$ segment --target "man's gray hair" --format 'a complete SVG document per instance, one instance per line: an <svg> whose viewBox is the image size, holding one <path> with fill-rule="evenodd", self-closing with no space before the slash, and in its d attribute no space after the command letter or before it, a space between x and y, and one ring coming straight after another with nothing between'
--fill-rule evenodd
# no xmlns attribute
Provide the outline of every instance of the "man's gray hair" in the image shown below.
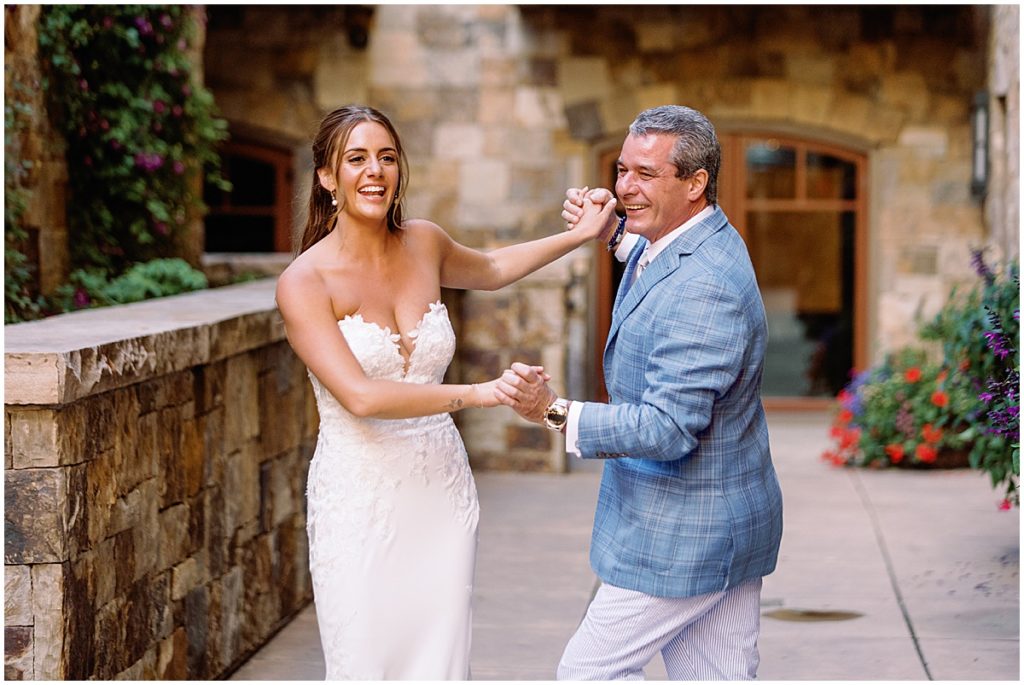
<svg viewBox="0 0 1024 685"><path fill-rule="evenodd" d="M709 174L704 196L710 205L717 204L717 181L721 160L721 147L712 124L702 113L691 108L679 105L666 105L645 110L639 114L629 128L629 132L637 137L652 134L665 134L677 136L672 155L672 162L677 167L677 178L688 178L701 168Z"/></svg>

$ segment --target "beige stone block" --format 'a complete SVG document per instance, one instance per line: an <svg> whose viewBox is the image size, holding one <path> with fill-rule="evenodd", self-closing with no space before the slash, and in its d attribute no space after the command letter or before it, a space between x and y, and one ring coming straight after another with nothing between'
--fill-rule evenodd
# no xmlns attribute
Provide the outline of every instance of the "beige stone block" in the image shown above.
<svg viewBox="0 0 1024 685"><path fill-rule="evenodd" d="M481 58L478 52L471 50L432 50L425 53L429 77L428 82L439 87L458 87L462 88L477 87L481 80Z"/></svg>
<svg viewBox="0 0 1024 685"><path fill-rule="evenodd" d="M509 91L517 85L520 80L521 62L513 57L502 56L482 57L480 64L479 87L486 90L498 90Z"/></svg>
<svg viewBox="0 0 1024 685"><path fill-rule="evenodd" d="M415 87L434 82L429 71L425 52L412 31L396 30L392 29L375 31L370 43L367 62L369 67L369 81L375 87L393 88L398 87Z"/></svg>
<svg viewBox="0 0 1024 685"><path fill-rule="evenodd" d="M480 88L479 123L484 124L495 124L508 125L508 112L513 110L515 99L514 91L506 87L490 86L486 84ZM488 127L487 131L494 130Z"/></svg>
<svg viewBox="0 0 1024 685"><path fill-rule="evenodd" d="M835 81L836 67L834 60L822 55L791 55L785 57L787 77L793 81L820 86L829 86Z"/></svg>
<svg viewBox="0 0 1024 685"><path fill-rule="evenodd" d="M790 113L791 101L791 87L789 83L783 80L765 79L757 79L752 84L751 94L753 110L757 112L760 117L768 119L787 119Z"/></svg>
<svg viewBox="0 0 1024 685"><path fill-rule="evenodd" d="M33 606L31 576L31 567L27 565L6 565L4 571L5 626L33 626Z"/></svg>
<svg viewBox="0 0 1024 685"><path fill-rule="evenodd" d="M226 457L223 478L225 491L232 494L226 499L225 530L230 532L251 522L258 520L260 508L260 475L259 456L250 449L244 449Z"/></svg>
<svg viewBox="0 0 1024 685"><path fill-rule="evenodd" d="M46 409L42 410L16 411L10 412L11 426L10 424L12 455L15 468L35 468L61 465L60 444L58 429L57 412Z"/></svg>
<svg viewBox="0 0 1024 685"><path fill-rule="evenodd" d="M659 85L646 86L638 89L635 98L636 111L627 123L632 123L633 118L641 111L654 107L670 104L679 104L679 98L676 86L672 84L657 84Z"/></svg>
<svg viewBox="0 0 1024 685"><path fill-rule="evenodd" d="M650 21L642 20L637 22L634 28L636 35L638 49L643 52L660 51L670 51L674 49L676 36L681 33L676 25L670 21Z"/></svg>
<svg viewBox="0 0 1024 685"><path fill-rule="evenodd" d="M184 680L188 678L188 663L187 659L188 643L185 627L179 627L171 635L160 642L156 670L156 678L163 680Z"/></svg>
<svg viewBox="0 0 1024 685"><path fill-rule="evenodd" d="M564 112L565 103L560 96L558 92L551 88L522 86L516 89L513 116L515 123L522 126L548 129L561 128L567 125Z"/></svg>
<svg viewBox="0 0 1024 685"><path fill-rule="evenodd" d="M917 72L907 71L901 71L885 74L879 93L879 101L899 107L906 112L910 121L917 122L926 119L929 100L929 89L922 74Z"/></svg>
<svg viewBox="0 0 1024 685"><path fill-rule="evenodd" d="M161 548L165 543L160 536L162 530L159 518L159 485L154 478L140 486L146 496L139 511L139 519L137 523L131 530L135 555L135 561L133 581L137 581L155 570L160 560Z"/></svg>
<svg viewBox="0 0 1024 685"><path fill-rule="evenodd" d="M183 562L173 567L172 572L171 599L175 601L182 600L198 583L200 576L199 564L194 557L190 557Z"/></svg>
<svg viewBox="0 0 1024 685"><path fill-rule="evenodd" d="M64 594L65 572L62 564L45 563L32 566L34 632L33 636L34 650L33 680L60 680L65 677L63 660L64 630L63 602Z"/></svg>
<svg viewBox="0 0 1024 685"><path fill-rule="evenodd" d="M162 572L173 566L188 556L190 544L190 534L191 510L188 504L179 504L158 512L159 537L162 542L159 548L159 558L154 570L158 572Z"/></svg>
<svg viewBox="0 0 1024 685"><path fill-rule="evenodd" d="M442 159L458 159L462 160L480 158L483 148L483 131L480 126L471 124L441 124L435 129L433 148L436 155Z"/></svg>
<svg viewBox="0 0 1024 685"><path fill-rule="evenodd" d="M238 355L228 359L226 370L225 390L227 398L234 398L225 402L225 449L230 452L240 448L246 440L257 437L259 433L258 380L255 359L249 355Z"/></svg>
<svg viewBox="0 0 1024 685"><path fill-rule="evenodd" d="M615 97L607 98L599 103L601 115L607 134L624 139L628 132L628 128L639 113L649 105L644 106L639 103L637 97L630 93ZM675 104L682 102L676 87L671 85L642 88L638 96L644 103Z"/></svg>
<svg viewBox="0 0 1024 685"><path fill-rule="evenodd" d="M69 551L69 522L67 468L13 470L5 472L4 503L5 527L5 563L9 564L62 562L67 559Z"/></svg>
<svg viewBox="0 0 1024 685"><path fill-rule="evenodd" d="M471 195L473 202L487 203L492 202L498 203L508 201L510 190L510 171L508 163L500 160L482 159L464 161L460 166L460 186Z"/></svg>
<svg viewBox="0 0 1024 685"><path fill-rule="evenodd" d="M590 100L601 100L612 95L613 91L607 62L603 57L568 57L560 60L558 71L559 94L563 103L567 106Z"/></svg>
<svg viewBox="0 0 1024 685"><path fill-rule="evenodd" d="M869 99L861 96L856 96L838 92L832 102L829 114L829 120L832 128L841 132L860 137L864 137L867 131L871 131L871 122L876 103Z"/></svg>
<svg viewBox="0 0 1024 685"><path fill-rule="evenodd" d="M907 126L900 133L898 142L901 146L912 149L916 156L928 159L940 159L946 156L948 148L948 138L947 133L944 129L937 127L913 126Z"/></svg>

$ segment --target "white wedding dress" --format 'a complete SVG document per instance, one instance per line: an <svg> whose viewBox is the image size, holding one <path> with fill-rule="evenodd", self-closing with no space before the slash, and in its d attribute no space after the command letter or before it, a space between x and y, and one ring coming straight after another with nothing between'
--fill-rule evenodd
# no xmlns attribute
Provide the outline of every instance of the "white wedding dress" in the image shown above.
<svg viewBox="0 0 1024 685"><path fill-rule="evenodd" d="M320 416L319 435L307 482L309 555L315 603L328 679L413 679L417 680L468 679L471 632L471 605L479 509L476 489L462 440L449 413L399 421L353 417L310 373ZM368 377L410 383L440 383L454 353L455 338L445 306L439 302L432 304L410 336L415 341L407 366L399 348L400 336L355 315L338 322L348 344Z"/></svg>

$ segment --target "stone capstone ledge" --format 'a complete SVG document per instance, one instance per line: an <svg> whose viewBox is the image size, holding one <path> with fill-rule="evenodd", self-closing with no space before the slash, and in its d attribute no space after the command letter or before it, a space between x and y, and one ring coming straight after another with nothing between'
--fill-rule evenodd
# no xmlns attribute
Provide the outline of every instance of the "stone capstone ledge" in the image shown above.
<svg viewBox="0 0 1024 685"><path fill-rule="evenodd" d="M5 326L5 405L58 405L199 365L215 361L285 339L284 328L274 300L276 278L267 279L125 305L86 310L32 322Z"/></svg>

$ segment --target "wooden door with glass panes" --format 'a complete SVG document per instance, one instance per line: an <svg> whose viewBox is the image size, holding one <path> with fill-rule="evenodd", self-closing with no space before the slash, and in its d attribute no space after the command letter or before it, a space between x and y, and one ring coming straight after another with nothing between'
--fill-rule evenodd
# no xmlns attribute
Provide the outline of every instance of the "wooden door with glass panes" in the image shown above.
<svg viewBox="0 0 1024 685"><path fill-rule="evenodd" d="M769 338L762 391L766 406L775 408L824 406L849 379L850 370L866 364L866 157L856 151L800 139L752 133L720 135L724 155L719 180L719 204L748 246L768 316ZM595 325L595 370L597 399L606 401L601 360L621 268L606 254L598 254L598 309ZM600 156L601 182L612 188L614 184L617 149Z"/></svg>

